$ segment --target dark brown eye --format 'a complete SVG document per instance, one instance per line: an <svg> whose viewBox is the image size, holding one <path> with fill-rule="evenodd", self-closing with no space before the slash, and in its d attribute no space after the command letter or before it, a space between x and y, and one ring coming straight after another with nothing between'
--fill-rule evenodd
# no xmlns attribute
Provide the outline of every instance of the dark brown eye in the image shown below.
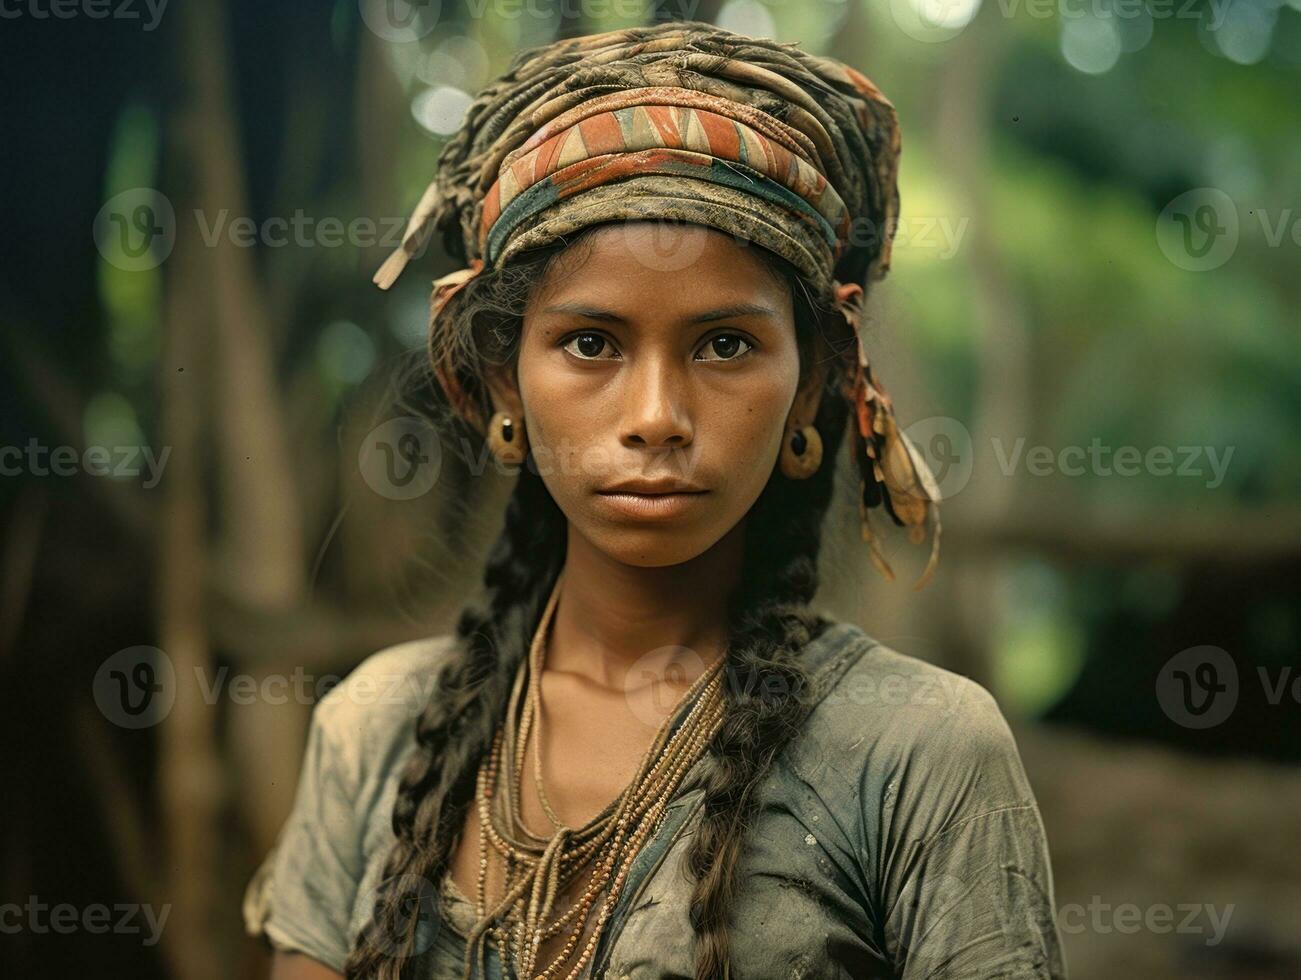
<svg viewBox="0 0 1301 980"><path fill-rule="evenodd" d="M577 356L588 359L599 359L603 351L608 345L606 339L599 334L591 333L578 333L571 338L562 346Z"/></svg>
<svg viewBox="0 0 1301 980"><path fill-rule="evenodd" d="M720 334L710 339L702 349L702 353L714 356L702 356L702 360L732 360L749 351L753 347L745 339L735 334Z"/></svg>

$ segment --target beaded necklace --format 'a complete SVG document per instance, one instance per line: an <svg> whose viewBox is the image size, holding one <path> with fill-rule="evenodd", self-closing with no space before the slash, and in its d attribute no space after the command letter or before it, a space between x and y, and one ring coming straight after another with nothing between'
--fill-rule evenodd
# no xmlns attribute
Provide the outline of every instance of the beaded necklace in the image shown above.
<svg viewBox="0 0 1301 980"><path fill-rule="evenodd" d="M477 922L466 941L465 980L470 980L477 960L479 976L486 976L484 960L489 933L500 949L504 970L510 962L518 976L535 980L554 980L562 974L580 944L598 897L601 901L593 929L564 980L577 980L594 952L603 927L618 900L634 855L659 825L668 803L688 770L699 759L723 720L722 656L700 674L664 720L628 786L598 814L580 828L567 827L549 804L542 783L540 685L547 636L559 594L562 575L556 582L529 649L517 672L505 719L477 775L476 800L479 818L479 860L475 904ZM541 805L554 831L549 837L537 836L524 826L520 805L530 730L533 734L532 774ZM491 910L486 903L486 882L490 853L504 861L504 892ZM590 869L585 887L569 907L553 917L556 898ZM561 950L545 967L538 963L540 945L563 931L567 933ZM681 724L673 730L673 722L686 704L691 705Z"/></svg>

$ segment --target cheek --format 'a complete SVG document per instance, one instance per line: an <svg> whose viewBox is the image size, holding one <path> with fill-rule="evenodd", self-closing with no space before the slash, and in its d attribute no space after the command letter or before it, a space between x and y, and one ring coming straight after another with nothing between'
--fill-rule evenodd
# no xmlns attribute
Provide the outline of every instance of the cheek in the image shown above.
<svg viewBox="0 0 1301 980"><path fill-rule="evenodd" d="M520 392L526 411L526 428L535 459L550 490L558 499L567 496L565 477L580 474L590 477L610 469L609 450L602 437L609 429L612 420L599 418L596 410L600 402L600 390L591 390L591 379L566 369L549 347L527 344L521 348L518 366Z"/></svg>
<svg viewBox="0 0 1301 980"><path fill-rule="evenodd" d="M784 436L786 419L794 396L795 378L768 377L747 379L746 385L716 399L717 408L711 412L707 430L703 426L698 435L708 435L709 453L718 472L726 474L730 482L739 487L762 486L767 480Z"/></svg>
<svg viewBox="0 0 1301 980"><path fill-rule="evenodd" d="M550 444L562 436L572 436L582 428L575 423L581 414L568 384L562 380L559 373L545 369L529 371L522 360L520 374L520 386L521 396L526 409L530 434L536 437L535 441Z"/></svg>

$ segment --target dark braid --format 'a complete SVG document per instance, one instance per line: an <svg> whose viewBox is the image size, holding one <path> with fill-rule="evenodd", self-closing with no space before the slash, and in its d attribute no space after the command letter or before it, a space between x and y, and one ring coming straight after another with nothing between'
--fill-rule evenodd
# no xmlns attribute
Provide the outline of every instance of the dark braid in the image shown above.
<svg viewBox="0 0 1301 980"><path fill-rule="evenodd" d="M729 912L738 889L737 868L757 804L756 789L776 757L799 730L808 680L798 655L830 623L808 609L818 587L818 564L822 522L833 493L836 453L843 439L849 406L831 389L823 397L814 423L824 442L824 463L808 480L791 481L776 472L748 515L743 580L729 602L729 641L726 664L726 711L723 724L711 744L700 822L686 857L687 866L696 880L689 913L696 938L696 979L711 980L729 975Z"/></svg>
<svg viewBox="0 0 1301 980"><path fill-rule="evenodd" d="M534 469L527 463L520 470L501 533L486 564L483 598L463 612L457 624L454 651L416 725L416 747L401 779L393 813L394 845L387 859L370 921L359 935L344 970L348 980L410 980L419 953L416 910L440 884L471 806L478 767L503 719L511 685L565 557L566 520ZM697 978L720 977L728 957L727 921L744 834L753 813L755 787L799 725L805 677L797 659L800 651L827 623L807 610L816 589L821 523L831 496L837 448L842 440L849 405L835 393L842 357L833 356L815 423L824 441L824 463L810 479L791 482L776 470L747 518L745 572L728 605L729 630L727 716L709 751L715 765L707 780L702 823L687 861L698 880L692 900L692 922L698 936ZM540 249L480 275L452 299L443 315L454 327L431 355L452 351L461 387L489 413L482 366L509 359L516 345L530 289L544 278L561 252L574 249L589 228L566 244ZM760 249L759 255L792 286L803 378L813 357L825 355L847 339L824 333L829 307L826 297L815 300L790 264Z"/></svg>
<svg viewBox="0 0 1301 980"><path fill-rule="evenodd" d="M565 557L567 522L534 468L522 466L505 512L504 526L486 561L481 599L464 609L457 623L451 658L442 668L435 691L415 724L416 745L400 781L392 818L395 841L376 892L373 915L355 943L344 970L349 980L403 980L410 977L419 948L417 911L449 867L453 849L472 803L476 772L505 714L511 684ZM482 366L508 359L516 342L531 285L541 280L562 249L540 250L507 268L479 278L447 312L455 335L443 341L454 347L468 387L482 402L487 395L480 386ZM431 407L436 423L463 436L467 430L443 403ZM465 440L452 439L452 449L469 445Z"/></svg>
<svg viewBox="0 0 1301 980"><path fill-rule="evenodd" d="M391 980L409 976L411 957L418 952L416 929L420 916L412 914L419 902L429 900L429 884L440 882L449 865L454 845L468 815L478 766L502 720L515 672L565 555L565 520L538 475L523 469L507 506L504 528L488 559L484 580L485 598L462 611L456 629L458 655L442 669L438 687L416 723L416 745L401 779L392 817L396 842L386 862L373 915L346 964L346 977Z"/></svg>

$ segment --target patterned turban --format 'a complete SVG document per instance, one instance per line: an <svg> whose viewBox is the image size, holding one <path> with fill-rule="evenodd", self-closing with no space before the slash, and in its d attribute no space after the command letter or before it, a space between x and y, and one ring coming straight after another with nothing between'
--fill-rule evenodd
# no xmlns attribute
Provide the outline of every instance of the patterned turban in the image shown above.
<svg viewBox="0 0 1301 980"><path fill-rule="evenodd" d="M753 242L789 260L821 296L832 298L858 337L864 285L886 275L899 208L898 173L900 134L895 108L868 78L846 64L802 51L797 45L735 34L704 22L676 21L568 39L518 52L504 74L481 91L439 158L437 170L408 224L402 244L373 277L385 290L438 231L448 252L466 266L434 282L431 330L448 300L484 268L496 268L520 252L555 242L589 225L642 219L692 222ZM855 407L853 451L862 471L862 527L878 569L893 578L867 522L867 509L880 505L917 540L930 522L938 546L937 492L920 456L895 423L890 399L871 371L860 336L856 369L844 392ZM435 365L440 382L458 411L467 404L447 365Z"/></svg>

